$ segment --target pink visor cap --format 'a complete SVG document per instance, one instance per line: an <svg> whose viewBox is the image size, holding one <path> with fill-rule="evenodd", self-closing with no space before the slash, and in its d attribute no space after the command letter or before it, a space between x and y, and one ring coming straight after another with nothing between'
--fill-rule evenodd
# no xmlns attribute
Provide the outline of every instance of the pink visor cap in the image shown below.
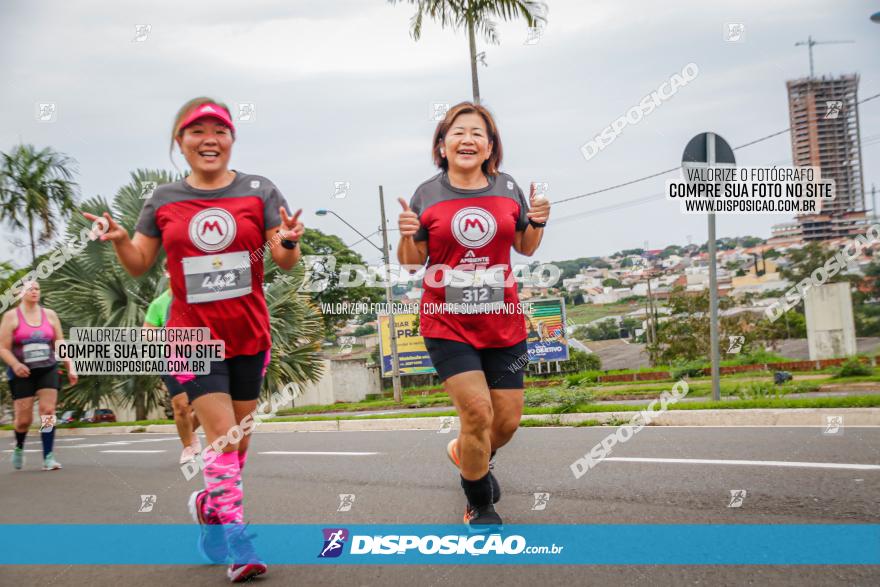
<svg viewBox="0 0 880 587"><path fill-rule="evenodd" d="M231 118L225 108L213 103L206 103L191 111L184 119L179 127L181 131L198 119L204 117L211 117L217 119L230 128L233 135L235 134L235 128Z"/></svg>

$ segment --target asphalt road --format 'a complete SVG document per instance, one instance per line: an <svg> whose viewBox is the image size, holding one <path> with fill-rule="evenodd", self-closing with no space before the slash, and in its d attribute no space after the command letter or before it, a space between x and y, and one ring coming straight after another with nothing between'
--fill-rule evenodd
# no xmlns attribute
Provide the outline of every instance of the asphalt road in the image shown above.
<svg viewBox="0 0 880 587"><path fill-rule="evenodd" d="M712 523L811 524L880 523L880 469L781 467L777 461L880 465L880 429L847 427L840 435L824 435L818 428L646 428L581 479L575 479L568 466L614 429L596 428L521 429L512 443L499 452L495 471L505 493L498 509L508 524L591 524ZM451 435L425 431L256 433L244 478L246 519L253 523L292 524L459 523L464 500L454 472L443 450ZM13 472L8 450L0 454L0 523L187 523L186 497L201 484L200 477L187 482L178 469L179 441L167 434L58 437L56 453L65 469L53 472L39 471L39 438L30 435L25 470ZM506 585L682 585L879 585L880 568L873 566L393 566L274 566L259 583L281 585ZM219 585L227 581L220 567L189 565L154 567L70 566L43 565L5 567L0 584L31 585L81 584L98 585L141 585L185 581L189 585ZM138 513L143 493L158 496L152 512ZM351 511L338 512L339 494L357 495ZM748 492L740 507L729 508L731 489ZM533 510L536 492L551 493L545 510ZM671 462L662 459L703 459L701 463ZM724 464L725 460L751 461L745 464ZM327 455L316 452L374 453ZM313 454L260 454L285 451Z"/></svg>

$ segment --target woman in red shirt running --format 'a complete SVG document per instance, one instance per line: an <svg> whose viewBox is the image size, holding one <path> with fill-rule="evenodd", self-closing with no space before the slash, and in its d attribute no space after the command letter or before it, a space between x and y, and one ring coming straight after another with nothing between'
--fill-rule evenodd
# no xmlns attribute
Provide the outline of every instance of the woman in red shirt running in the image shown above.
<svg viewBox="0 0 880 587"><path fill-rule="evenodd" d="M435 130L432 148L433 160L441 172L418 187L410 203L399 199L404 211L399 215L400 239L397 258L403 265L422 265L432 260L425 274L420 312L420 327L429 355L460 417L460 435L447 445L447 455L460 470L461 484L468 501L464 519L472 531L487 531L503 524L493 505L500 499L500 487L491 470L495 452L509 441L517 429L522 414L524 385L523 368L528 361L525 323L510 265L511 248L529 257L538 249L549 214L549 202L532 191L528 202L512 177L499 171L503 153L499 133L491 114L483 107L466 101L451 108Z"/></svg>
<svg viewBox="0 0 880 587"><path fill-rule="evenodd" d="M241 476L249 441L247 424L241 426L243 418L255 410L271 347L269 315L263 292L263 247L268 245L276 265L289 271L301 258L297 242L305 230L298 211L289 217L285 199L272 182L264 177L228 169L236 131L227 106L209 98L197 98L186 103L176 115L170 144L179 148L192 172L183 180L157 187L143 207L133 237L104 213L111 227L100 239L111 241L122 266L132 275L140 276L154 264L161 246L165 249L173 299L166 328L209 327L212 339L225 342L225 360L212 363L209 375L175 374L184 388L211 445L203 451L205 489L194 492L190 499L191 514L202 526L201 548L213 562L232 560L226 574L235 583L266 572L266 565L259 560L244 532Z"/></svg>

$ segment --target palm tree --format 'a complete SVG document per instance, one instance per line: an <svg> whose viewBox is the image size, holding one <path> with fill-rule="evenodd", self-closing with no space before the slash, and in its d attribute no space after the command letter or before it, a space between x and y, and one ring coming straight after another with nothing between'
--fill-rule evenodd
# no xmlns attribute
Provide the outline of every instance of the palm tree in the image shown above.
<svg viewBox="0 0 880 587"><path fill-rule="evenodd" d="M58 214L69 217L75 209L75 189L77 184L72 181L74 160L47 147L39 151L32 145L21 144L8 153L0 153L0 220L5 221L15 229L27 229L32 257L32 266L36 265L36 243L46 243L54 237L58 228ZM39 223L43 224L39 236L35 235Z"/></svg>
<svg viewBox="0 0 880 587"><path fill-rule="evenodd" d="M149 303L166 288L159 259L149 271L139 278L132 277L119 265L112 247L105 243L93 242L42 282L47 305L57 312L66 327L141 327ZM275 280L266 287L267 302L272 318L273 353L263 391L267 395L292 381L298 383L320 379L321 369L318 354L323 333L320 316L305 294L296 293L300 279ZM65 396L66 407L98 407L103 400L113 398L134 406L137 420L144 419L151 409L161 406L165 397L159 377L154 375L82 376L78 384L68 389ZM139 170L131 174L132 180L118 191L111 207L103 198L91 198L83 203L81 210L97 214L108 210L117 222L132 231L143 204L141 197L146 182L169 183L180 178L164 171ZM69 236L77 235L90 224L77 214L68 225ZM270 255L266 255L267 278L279 272Z"/></svg>
<svg viewBox="0 0 880 587"><path fill-rule="evenodd" d="M415 5L417 10L411 21L410 33L414 40L418 41L421 35L423 20L425 16L440 22L441 28L449 26L455 31L465 27L468 33L474 104L480 104L480 98L477 69L477 57L475 36L478 31L488 43L499 44L494 17L506 21L511 21L519 17L524 18L529 27L535 27L540 22L546 22L546 3L532 0L387 0L393 4L404 2Z"/></svg>

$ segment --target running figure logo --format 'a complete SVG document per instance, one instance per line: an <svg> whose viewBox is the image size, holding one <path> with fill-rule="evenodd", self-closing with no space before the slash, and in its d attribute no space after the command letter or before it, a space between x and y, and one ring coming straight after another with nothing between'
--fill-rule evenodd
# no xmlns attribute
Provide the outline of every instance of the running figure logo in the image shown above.
<svg viewBox="0 0 880 587"><path fill-rule="evenodd" d="M839 116L843 105L842 101L826 101L826 112L824 118L827 119L837 119Z"/></svg>
<svg viewBox="0 0 880 587"><path fill-rule="evenodd" d="M138 513L148 513L152 511L157 499L157 495L141 495L141 504L138 510Z"/></svg>
<svg viewBox="0 0 880 587"><path fill-rule="evenodd" d="M41 421L40 432L50 432L53 430L56 423L56 415L41 415Z"/></svg>
<svg viewBox="0 0 880 587"><path fill-rule="evenodd" d="M158 187L158 183L155 181L146 181L141 184L141 190L140 199L148 199L152 197L154 190Z"/></svg>
<svg viewBox="0 0 880 587"><path fill-rule="evenodd" d="M744 31L745 27L743 23L726 23L725 40L729 42L742 42L744 39Z"/></svg>
<svg viewBox="0 0 880 587"><path fill-rule="evenodd" d="M444 434L449 433L452 429L453 423L454 421L452 417L442 417L440 427L437 433Z"/></svg>
<svg viewBox="0 0 880 587"><path fill-rule="evenodd" d="M151 32L152 27L151 24L135 24L135 36L132 42L143 42L147 40L147 38Z"/></svg>
<svg viewBox="0 0 880 587"><path fill-rule="evenodd" d="M37 103L37 120L41 122L55 122L57 118L57 109L55 103Z"/></svg>
<svg viewBox="0 0 880 587"><path fill-rule="evenodd" d="M444 120L448 111L450 107L450 103L433 103L430 113L429 120L437 122Z"/></svg>
<svg viewBox="0 0 880 587"><path fill-rule="evenodd" d="M550 493L544 492L535 492L534 495L535 502L531 509L534 511L540 511L545 510L550 498Z"/></svg>
<svg viewBox="0 0 880 587"><path fill-rule="evenodd" d="M334 558L338 557L342 554L344 545L349 536L348 530L343 528L326 528L322 530L324 538L322 551L319 553L318 558Z"/></svg>
<svg viewBox="0 0 880 587"><path fill-rule="evenodd" d="M334 181L334 192L331 197L335 199L344 199L348 194L351 188L351 181Z"/></svg>
<svg viewBox="0 0 880 587"><path fill-rule="evenodd" d="M727 352L729 354L736 354L740 352L743 346L745 341L745 337L741 335L730 335L729 338L729 346Z"/></svg>
<svg viewBox="0 0 880 587"><path fill-rule="evenodd" d="M829 415L825 417L826 421L825 429L823 430L823 434L828 435L837 435L842 434L843 428L843 416L837 415Z"/></svg>
<svg viewBox="0 0 880 587"><path fill-rule="evenodd" d="M346 512L351 510L355 499L355 494L339 494L339 498L340 502L336 512Z"/></svg>
<svg viewBox="0 0 880 587"><path fill-rule="evenodd" d="M747 494L747 490L730 490L730 500L727 508L737 508L741 507Z"/></svg>

